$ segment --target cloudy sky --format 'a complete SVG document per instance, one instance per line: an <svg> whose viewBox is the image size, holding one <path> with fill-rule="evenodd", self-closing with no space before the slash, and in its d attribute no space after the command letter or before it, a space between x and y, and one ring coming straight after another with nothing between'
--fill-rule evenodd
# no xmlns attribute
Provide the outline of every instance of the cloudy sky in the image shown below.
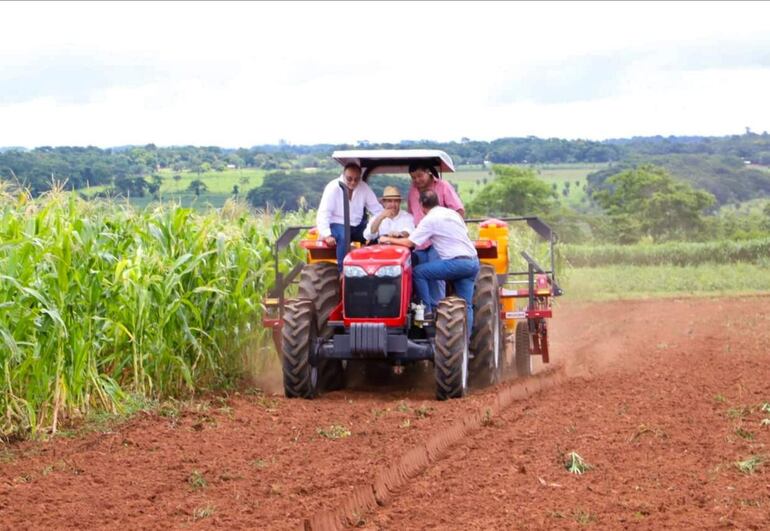
<svg viewBox="0 0 770 531"><path fill-rule="evenodd" d="M128 3L1 3L0 11L0 146L81 145L111 146L128 144L249 146L286 140L294 144L368 141L491 139L507 136L528 136L601 139L639 135L718 135L770 130L770 3L737 2L567 3L258 3L150 2Z"/></svg>

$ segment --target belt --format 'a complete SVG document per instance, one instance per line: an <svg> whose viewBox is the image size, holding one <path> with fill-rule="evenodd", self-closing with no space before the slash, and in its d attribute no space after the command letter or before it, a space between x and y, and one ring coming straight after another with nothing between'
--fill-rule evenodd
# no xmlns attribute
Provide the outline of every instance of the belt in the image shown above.
<svg viewBox="0 0 770 531"><path fill-rule="evenodd" d="M451 259L463 259L472 260L478 258L475 256L457 256Z"/></svg>

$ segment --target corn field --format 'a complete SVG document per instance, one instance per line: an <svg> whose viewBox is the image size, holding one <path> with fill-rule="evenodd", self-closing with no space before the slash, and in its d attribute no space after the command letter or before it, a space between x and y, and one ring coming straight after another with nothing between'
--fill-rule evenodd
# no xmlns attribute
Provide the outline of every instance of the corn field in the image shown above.
<svg viewBox="0 0 770 531"><path fill-rule="evenodd" d="M114 203L86 202L69 193L55 192L34 200L0 191L0 412L0 436L55 430L62 419L85 415L94 409L121 412L134 396L157 397L183 394L228 383L241 374L245 360L267 337L259 322L262 314L261 301L274 276L271 243L287 223L302 223L304 217L255 216L239 203L228 203L222 211L202 214L172 205L159 205L140 212ZM300 255L295 247L283 260L287 269Z"/></svg>

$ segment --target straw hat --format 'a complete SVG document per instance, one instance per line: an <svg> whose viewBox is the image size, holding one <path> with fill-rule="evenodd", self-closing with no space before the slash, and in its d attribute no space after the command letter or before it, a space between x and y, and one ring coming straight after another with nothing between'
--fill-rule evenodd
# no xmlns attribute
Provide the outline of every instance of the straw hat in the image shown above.
<svg viewBox="0 0 770 531"><path fill-rule="evenodd" d="M398 188L393 186L386 186L383 192L382 199L397 199L401 200L401 196L400 192Z"/></svg>

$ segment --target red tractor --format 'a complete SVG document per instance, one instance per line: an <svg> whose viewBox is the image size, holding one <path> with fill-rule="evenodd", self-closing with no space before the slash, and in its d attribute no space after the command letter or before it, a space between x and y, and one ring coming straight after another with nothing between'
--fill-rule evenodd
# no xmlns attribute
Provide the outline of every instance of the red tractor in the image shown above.
<svg viewBox="0 0 770 531"><path fill-rule="evenodd" d="M475 244L481 264L474 291L474 326L467 341L465 300L451 294L451 283L447 283L447 297L439 302L434 321L425 320L412 286L412 262L410 249L389 245L370 245L349 250L344 260L342 281L336 265L335 248L322 241L312 227L288 227L278 239L275 247L276 283L265 302L267 310L264 325L272 328L274 341L282 357L284 388L287 397L313 398L322 390L338 389L344 386L347 363L354 361L402 366L426 360L434 364L437 399L459 398L466 394L470 382L479 386L494 384L504 374L531 375L531 355L539 355L546 364L549 360L547 319L552 316L551 297L563 294L555 279L553 254L554 234L548 226L536 217L493 219L468 219L466 223L479 223L479 236ZM443 173L455 171L447 153L435 150L355 150L334 152L333 158L343 166L349 162L359 163L364 181L377 173L405 173L412 162L428 162ZM528 267L525 271L509 271L508 222L525 222L547 242L551 269L544 269L526 252L520 253ZM279 269L279 255L300 232L310 230L300 244L307 252L307 263L300 263L285 275ZM285 289L299 278L297 297L286 300ZM512 335L514 339L512 356L505 347Z"/></svg>

